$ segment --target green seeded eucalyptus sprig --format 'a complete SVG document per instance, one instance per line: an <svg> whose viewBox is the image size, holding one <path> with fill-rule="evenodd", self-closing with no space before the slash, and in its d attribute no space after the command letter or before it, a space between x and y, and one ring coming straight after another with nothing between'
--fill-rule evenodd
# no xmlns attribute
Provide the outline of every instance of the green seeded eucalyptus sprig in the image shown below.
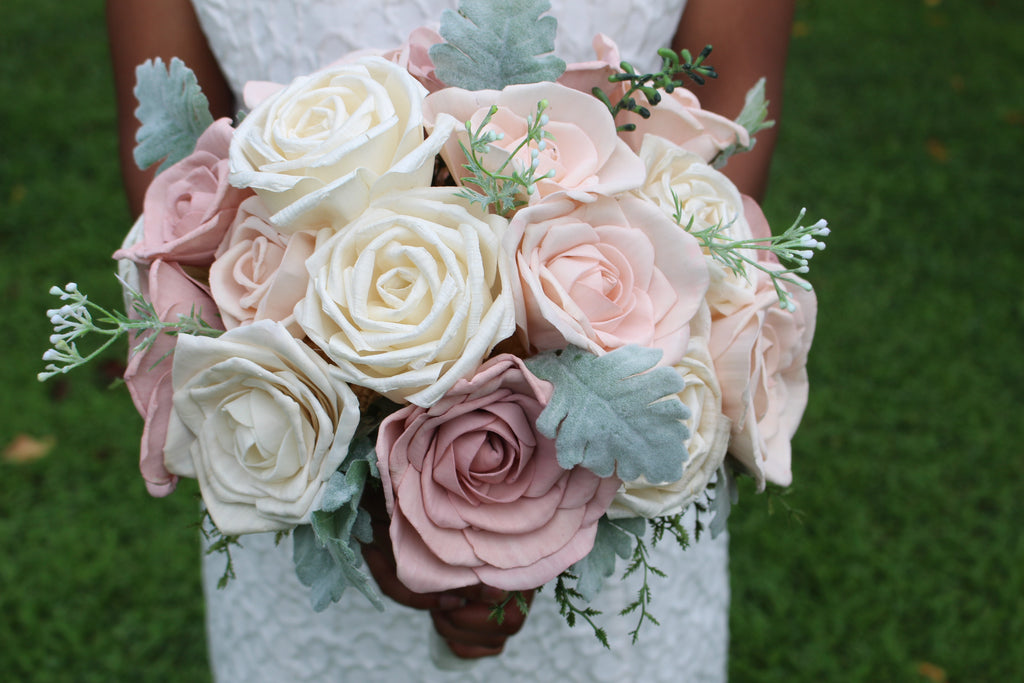
<svg viewBox="0 0 1024 683"><path fill-rule="evenodd" d="M63 288L53 286L49 293L67 302L59 308L47 310L47 315L54 327L54 334L48 339L53 347L44 353L43 360L49 362L44 371L37 375L38 381L44 381L58 374L64 374L94 359L124 335L134 331L142 334L132 353L143 352L151 346L158 333L218 336L223 332L213 327L200 318L201 311L193 308L188 315L180 315L176 321L166 322L160 319L154 307L141 294L121 281L131 300L131 308L139 319L134 319L119 311L110 311L88 299L72 281ZM75 341L91 332L107 339L91 352L83 356Z"/></svg>
<svg viewBox="0 0 1024 683"><path fill-rule="evenodd" d="M695 60L686 48L678 53L668 48L659 49L658 54L662 59L662 69L655 73L640 73L628 62L621 62L622 73L613 74L608 80L613 83L628 82L630 86L619 102L613 104L607 95L597 86L591 92L607 106L613 118L623 111L629 111L646 119L650 117L650 110L648 106L656 106L661 100L661 90L670 95L676 88L683 86L683 76L702 86L708 78L717 78L717 74L712 66L704 64L704 60L710 55L712 48L708 44L701 51ZM618 131L633 131L637 127L633 122L617 126ZM647 107L636 100L639 93L646 101Z"/></svg>
<svg viewBox="0 0 1024 683"><path fill-rule="evenodd" d="M489 170L481 158L490 152L492 143L503 138L503 134L485 130L498 108L493 105L475 129L468 120L465 125L469 138L469 148L460 140L460 146L468 161L463 165L471 174L463 180L464 185L460 194L473 202L481 204L484 209L508 218L520 207L528 203L528 197L535 192L537 182L552 175L551 171L543 175L537 175L539 164L539 154L554 137L543 128L548 124L548 117L544 112L548 105L545 99L537 103L536 113L527 117L527 132L525 137L508 155L504 162L495 170ZM525 169L520 168L515 159L516 154L532 145L531 164ZM466 184L475 185L479 190L467 187Z"/></svg>

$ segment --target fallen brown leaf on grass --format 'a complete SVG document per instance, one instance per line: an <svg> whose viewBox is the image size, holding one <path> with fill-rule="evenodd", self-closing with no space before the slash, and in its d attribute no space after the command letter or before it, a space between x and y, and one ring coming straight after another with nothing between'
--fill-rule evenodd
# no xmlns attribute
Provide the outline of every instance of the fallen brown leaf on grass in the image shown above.
<svg viewBox="0 0 1024 683"><path fill-rule="evenodd" d="M18 464L31 462L42 458L49 454L56 445L56 437L49 435L38 439L26 434L19 434L3 449L2 456L4 461Z"/></svg>
<svg viewBox="0 0 1024 683"><path fill-rule="evenodd" d="M935 683L948 683L948 678L945 670L938 666L929 662L919 662L917 668L920 675Z"/></svg>

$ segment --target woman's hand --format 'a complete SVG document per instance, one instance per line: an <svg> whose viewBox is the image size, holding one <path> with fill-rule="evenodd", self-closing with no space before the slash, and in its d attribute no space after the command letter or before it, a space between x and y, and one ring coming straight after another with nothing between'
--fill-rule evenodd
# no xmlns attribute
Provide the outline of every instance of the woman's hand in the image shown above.
<svg viewBox="0 0 1024 683"><path fill-rule="evenodd" d="M461 658L472 659L493 656L501 653L508 638L518 632L525 622L526 616L506 591L481 584L448 591L431 593L416 593L407 588L397 577L396 565L388 533L389 522L380 493L367 488L362 505L370 512L373 522L374 542L362 548L364 558L381 591L394 601L412 608L429 611L436 631L445 641L453 653ZM504 618L500 624L490 617L493 607L505 601ZM522 592L528 604L532 601L534 590Z"/></svg>

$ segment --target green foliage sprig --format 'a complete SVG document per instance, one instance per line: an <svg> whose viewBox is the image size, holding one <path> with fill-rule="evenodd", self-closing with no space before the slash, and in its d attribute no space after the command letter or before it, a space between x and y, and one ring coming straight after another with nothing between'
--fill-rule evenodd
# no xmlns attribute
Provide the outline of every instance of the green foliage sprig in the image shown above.
<svg viewBox="0 0 1024 683"><path fill-rule="evenodd" d="M464 185L460 194L475 203L479 203L487 211L509 217L521 206L526 204L529 196L536 192L536 182L552 175L552 171L538 176L539 156L553 136L543 128L550 122L545 112L548 105L547 100L542 100L537 103L536 113L527 117L527 131L525 136L497 169L490 170L485 163L484 157L492 151L492 144L503 138L503 134L486 130L498 108L493 105L475 130L469 120L464 124L469 137L469 147L460 141L460 146L468 161L463 166L471 174L463 180ZM523 170L515 160L515 156L532 145L531 164ZM465 184L475 185L479 190L468 188Z"/></svg>
<svg viewBox="0 0 1024 683"><path fill-rule="evenodd" d="M609 643L606 631L595 622L594 618L600 616L602 612L590 606L580 606L576 601L585 601L584 597L567 582L575 582L579 577L567 570L557 577L554 590L554 596L559 608L559 613L570 627L574 627L577 622L577 617L588 623L593 630L594 634L604 647L610 649Z"/></svg>
<svg viewBox="0 0 1024 683"><path fill-rule="evenodd" d="M670 94L677 88L683 86L685 77L700 85L704 84L708 78L717 78L717 74L712 66L704 64L704 60L711 54L712 46L706 45L695 59L687 49L678 52L668 48L659 49L658 54L662 59L662 67L657 73L640 73L628 62L621 62L620 67L623 71L608 77L611 83L626 82L630 84L626 92L618 102L612 103L609 97L598 87L593 88L592 93L608 107L613 119L622 111L628 111L647 119L651 114L649 107L657 105L661 100L661 91ZM633 122L617 126L618 131L633 131L637 127ZM640 103L636 98L641 94L646 101L646 105Z"/></svg>
<svg viewBox="0 0 1024 683"><path fill-rule="evenodd" d="M746 266L750 266L767 274L770 278L778 296L780 307L791 312L796 309L790 292L784 287L785 283L810 291L813 287L806 281L796 276L809 273L809 262L816 252L825 249L825 243L817 238L829 236L830 231L826 220L821 219L810 225L801 225L807 209L801 209L794 223L783 233L767 237L735 240L722 233L732 223L719 223L701 230L694 230L692 216L684 225L683 218L684 211L679 196L672 192L675 207L673 218L699 241L703 249L707 249L711 256L725 265L738 275L746 277ZM747 250L769 251L779 259L781 267L771 267L758 259L749 257Z"/></svg>
<svg viewBox="0 0 1024 683"><path fill-rule="evenodd" d="M530 607L522 591L510 591L505 599L493 605L489 614L489 619L500 625L504 622L507 607L514 602L517 607L523 615L528 615Z"/></svg>
<svg viewBox="0 0 1024 683"><path fill-rule="evenodd" d="M204 507L199 526L200 532L208 544L205 554L210 555L221 552L225 558L225 569L217 584L217 589L223 589L236 577L231 554L231 547L242 547L238 535L225 535L216 527L208 510Z"/></svg>
<svg viewBox="0 0 1024 683"><path fill-rule="evenodd" d="M143 352L151 346L158 333L218 336L223 332L213 327L201 318L201 310L193 308L188 315L180 315L175 321L162 321L151 303L138 292L121 281L131 301L131 309L139 319L134 319L119 311L108 310L88 299L75 283L68 283L63 289L54 285L49 292L67 303L58 308L46 311L55 332L49 339L52 347L44 353L43 360L51 362L37 376L38 381L44 381L58 374L64 374L94 359L121 337L131 332L139 332L139 340L132 353ZM75 341L89 334L97 334L107 339L91 352L83 356Z"/></svg>

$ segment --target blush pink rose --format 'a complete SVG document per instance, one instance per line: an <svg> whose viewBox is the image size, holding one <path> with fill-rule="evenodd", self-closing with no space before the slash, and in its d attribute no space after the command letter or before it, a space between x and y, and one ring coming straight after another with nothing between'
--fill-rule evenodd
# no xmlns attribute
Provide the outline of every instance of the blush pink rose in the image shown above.
<svg viewBox="0 0 1024 683"><path fill-rule="evenodd" d="M795 286L788 286L797 309L790 313L779 306L778 297L768 275L758 270L754 299L751 304L729 315L712 320L709 346L722 390L722 411L732 422L729 452L757 481L762 490L766 481L786 486L791 483L791 440L797 429L807 403L808 393L807 359L814 333L817 305L814 293Z"/></svg>
<svg viewBox="0 0 1024 683"><path fill-rule="evenodd" d="M558 83L587 94L592 94L593 88L598 86L614 103L626 93L626 86L622 83L613 83L608 80L610 76L622 72L620 65L622 60L617 45L609 38L603 34L597 34L592 42L596 58L592 61L568 64L564 73L557 79Z"/></svg>
<svg viewBox="0 0 1024 683"><path fill-rule="evenodd" d="M133 403L144 420L144 425L140 449L140 469L149 494L159 497L166 496L175 490L178 477L166 471L163 454L172 404L173 388L171 382L172 359L177 337L160 333L144 352L131 354L124 376ZM142 294L153 306L160 319L165 322L176 321L180 315L188 315L195 309L206 322L217 329L223 329L217 314L217 307L205 289L183 271L179 264L157 260L148 267L148 273L142 271L139 283ZM131 340L132 349L140 341L137 337Z"/></svg>
<svg viewBox="0 0 1024 683"><path fill-rule="evenodd" d="M484 130L504 136L491 144L491 151L483 157L483 164L494 172L501 167L526 136L528 126L527 117L536 115L538 103L544 100L548 103L545 113L549 119L543 130L553 134L537 157L537 177L551 172L552 176L536 183L536 192L528 199L532 202L560 191L579 201L589 201L599 194L611 195L639 187L645 176L644 163L618 138L614 123L605 106L593 96L556 83L547 83L508 86L501 91L487 90L476 91L448 88L429 95L424 104L428 125L437 125L449 115L461 123L469 122L476 131L493 104L498 109ZM457 179L466 177L466 157L459 144L469 145L469 135L461 124L442 148L441 154L448 168ZM532 145L515 153L514 162L523 171L533 163L531 153Z"/></svg>
<svg viewBox="0 0 1024 683"><path fill-rule="evenodd" d="M228 151L233 132L229 118L223 118L214 122L198 139L193 153L156 176L146 191L144 202L142 239L131 247L114 253L115 259L127 258L139 263L147 263L157 259L204 267L209 265L242 200L253 192L232 187L229 182Z"/></svg>
<svg viewBox="0 0 1024 683"><path fill-rule="evenodd" d="M426 409L410 405L387 417L381 425L377 445L380 472L391 522L390 531L399 579L414 592L433 592L482 583L507 590L526 590L542 585L588 554L593 547L598 521L608 507L621 482L616 477L602 479L581 466L567 471L558 466L554 442L537 433L534 423L550 398L552 386L530 374L519 358L504 353L483 364L473 378L460 380L439 402Z"/></svg>
<svg viewBox="0 0 1024 683"><path fill-rule="evenodd" d="M315 236L312 232L300 231L290 235L282 235L270 224L269 213L259 198L254 196L244 201L239 209L236 219L218 250L209 274L211 294L220 310L226 330L263 319L283 323L295 337L305 336L294 319L293 308L306 294L309 277L304 261L314 252Z"/></svg>
<svg viewBox="0 0 1024 683"><path fill-rule="evenodd" d="M515 274L511 279L517 319L525 344L537 350L559 349L571 343L599 354L633 343L663 350L662 364L671 365L682 359L687 347L690 320L699 310L708 286L708 269L698 242L651 203L627 194L616 199L603 197L582 205L565 198L554 198L520 210L511 221L505 244L515 260Z"/></svg>
<svg viewBox="0 0 1024 683"><path fill-rule="evenodd" d="M430 92L435 92L447 86L437 78L434 64L429 54L429 50L433 45L441 43L443 39L434 25L415 28L410 34L405 44L396 49L384 53L383 57L404 68Z"/></svg>
<svg viewBox="0 0 1024 683"><path fill-rule="evenodd" d="M645 135L656 135L666 139L685 150L698 155L706 162L710 162L722 151L734 144L745 146L750 144L750 135L744 127L721 115L702 109L697 96L687 88L677 88L670 94L665 94L658 105L650 107L651 117L646 119L626 111L616 119L618 124L631 123L637 124L634 131L620 133L633 151L640 152Z"/></svg>

